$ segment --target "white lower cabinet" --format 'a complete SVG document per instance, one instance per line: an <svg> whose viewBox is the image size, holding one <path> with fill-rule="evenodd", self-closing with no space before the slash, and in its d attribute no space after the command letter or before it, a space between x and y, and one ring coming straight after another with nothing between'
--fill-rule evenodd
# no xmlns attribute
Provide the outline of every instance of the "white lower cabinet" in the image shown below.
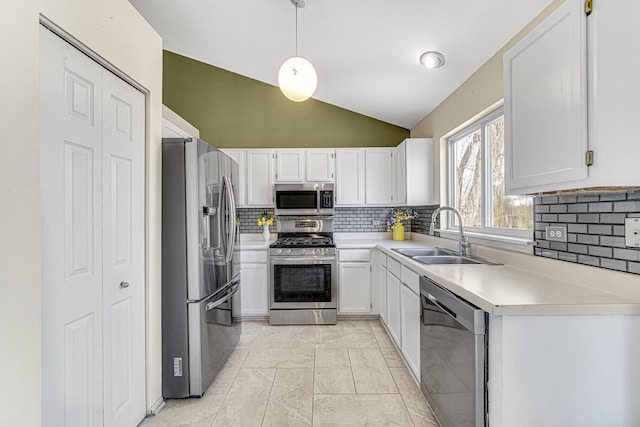
<svg viewBox="0 0 640 427"><path fill-rule="evenodd" d="M402 343L401 336L400 292L400 280L389 271L387 271L386 278L387 296L386 300L387 306L387 319L386 323L388 331L398 347L400 348Z"/></svg>
<svg viewBox="0 0 640 427"><path fill-rule="evenodd" d="M267 316L269 312L268 266L267 261L267 251L242 251L241 274L241 282L240 293L241 297L240 312L241 316Z"/></svg>
<svg viewBox="0 0 640 427"><path fill-rule="evenodd" d="M338 314L368 314L372 312L370 251L361 249L339 250L338 259Z"/></svg>
<svg viewBox="0 0 640 427"><path fill-rule="evenodd" d="M419 379L420 371L420 297L416 294L404 284L401 284L400 289L401 336L401 350L410 368L415 376Z"/></svg>
<svg viewBox="0 0 640 427"><path fill-rule="evenodd" d="M371 268L369 263L357 262L339 263L339 278L338 301L338 314L367 314L371 312Z"/></svg>

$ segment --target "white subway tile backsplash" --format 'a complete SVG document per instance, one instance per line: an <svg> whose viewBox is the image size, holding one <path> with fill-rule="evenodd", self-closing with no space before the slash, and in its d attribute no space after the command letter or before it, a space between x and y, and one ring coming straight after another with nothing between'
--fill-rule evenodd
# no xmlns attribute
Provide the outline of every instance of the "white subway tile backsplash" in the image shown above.
<svg viewBox="0 0 640 427"><path fill-rule="evenodd" d="M615 193L599 195L580 195L544 196L536 198L534 208L535 215L534 234L536 241L535 255L637 274L640 274L640 249L626 248L624 238L624 222L626 217L640 217L640 191L624 193ZM567 243L547 241L544 230L547 225L567 225Z"/></svg>

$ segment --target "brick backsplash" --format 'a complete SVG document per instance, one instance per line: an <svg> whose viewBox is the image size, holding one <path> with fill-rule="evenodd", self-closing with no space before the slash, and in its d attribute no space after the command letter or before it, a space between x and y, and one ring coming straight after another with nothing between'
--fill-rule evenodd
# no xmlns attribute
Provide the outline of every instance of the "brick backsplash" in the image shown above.
<svg viewBox="0 0 640 427"><path fill-rule="evenodd" d="M640 191L624 193L614 193L598 195L576 195L542 196L536 197L534 206L535 220L534 233L536 242L535 255L631 273L640 274L640 249L625 247L624 229L625 217L640 217ZM546 240L545 229L549 225L567 226L567 242L554 242Z"/></svg>
<svg viewBox="0 0 640 427"><path fill-rule="evenodd" d="M391 214L391 208L385 207L350 207L348 208L336 208L334 218L334 228L335 232L384 232L389 230L389 225ZM412 207L418 212L419 216L416 220L405 221L405 227L407 231L426 234L431 220L431 215L438 206L428 206ZM240 219L240 233L262 233L262 227L257 226L257 217L265 208L239 208L238 212ZM273 209L266 209L266 211L273 215ZM274 224L270 231L275 232L276 228Z"/></svg>

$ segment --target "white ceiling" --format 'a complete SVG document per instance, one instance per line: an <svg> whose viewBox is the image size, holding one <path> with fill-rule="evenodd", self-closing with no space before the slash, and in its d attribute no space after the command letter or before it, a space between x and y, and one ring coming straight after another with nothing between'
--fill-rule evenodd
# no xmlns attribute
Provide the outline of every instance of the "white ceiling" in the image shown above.
<svg viewBox="0 0 640 427"><path fill-rule="evenodd" d="M306 7L298 10L298 54L312 61L318 73L318 87L313 98L406 128L411 128L429 113L541 11L552 0L306 0ZM277 73L282 62L295 54L295 8L289 0L129 0L163 37L165 49L272 85L277 85ZM446 58L445 67L435 70L426 70L419 62L419 56L428 49L442 52Z"/></svg>

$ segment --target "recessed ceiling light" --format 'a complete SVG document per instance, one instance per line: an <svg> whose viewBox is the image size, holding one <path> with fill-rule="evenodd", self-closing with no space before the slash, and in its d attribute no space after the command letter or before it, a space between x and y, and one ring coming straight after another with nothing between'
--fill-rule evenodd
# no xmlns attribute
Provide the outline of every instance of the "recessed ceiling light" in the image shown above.
<svg viewBox="0 0 640 427"><path fill-rule="evenodd" d="M433 51L429 51L424 53L420 57L420 61L426 68L431 69L439 68L443 66L445 62L444 55L438 52Z"/></svg>

